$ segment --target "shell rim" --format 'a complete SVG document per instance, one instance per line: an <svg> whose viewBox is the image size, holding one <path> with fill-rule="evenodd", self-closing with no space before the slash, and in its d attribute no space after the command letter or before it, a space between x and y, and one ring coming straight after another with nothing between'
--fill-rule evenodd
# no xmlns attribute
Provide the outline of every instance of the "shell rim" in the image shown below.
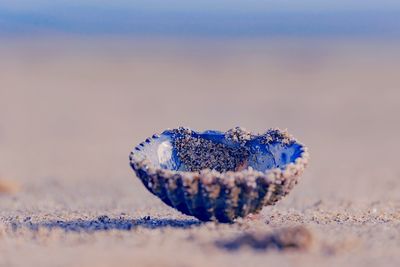
<svg viewBox="0 0 400 267"><path fill-rule="evenodd" d="M277 131L278 133L286 135L290 141L300 145L301 152L299 157L294 160L296 161L288 164L283 168L273 168L263 171L255 170L251 167L238 171L233 171L221 172L207 168L199 171L182 171L165 169L155 166L145 157L140 159L135 157L136 153L141 151L141 147L151 144L153 140L157 139L161 135L157 134L154 134L136 146L131 152L129 158L131 167L135 170L144 169L149 173L161 173L167 176L172 177L176 175L179 175L187 177L193 177L205 174L211 174L217 177L221 177L234 175L234 177L260 176L266 177L269 182L275 182L278 180L284 180L296 177L302 174L305 168L307 167L310 157L307 147L296 139L285 130L282 130L278 128L271 128L266 131ZM224 132L220 132L225 134L234 129L244 131L254 137L263 136L260 134L255 134L239 127L237 127ZM190 130L190 128L180 127L171 130L176 130L181 129L186 130Z"/></svg>

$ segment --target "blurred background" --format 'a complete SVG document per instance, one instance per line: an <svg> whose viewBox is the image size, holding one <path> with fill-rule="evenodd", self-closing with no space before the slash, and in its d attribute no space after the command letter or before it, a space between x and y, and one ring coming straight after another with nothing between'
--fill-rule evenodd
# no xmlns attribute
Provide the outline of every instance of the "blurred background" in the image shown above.
<svg viewBox="0 0 400 267"><path fill-rule="evenodd" d="M134 176L128 166L128 156L132 147L155 132L179 126L186 126L199 130L211 129L226 130L235 126L241 126L259 133L270 127L286 128L310 147L313 161L302 186L311 190L318 188L319 194L359 194L360 198L372 197L378 188L390 192L395 177L399 176L396 147L399 134L400 66L400 3L394 0L278 1L205 0L197 2L179 0L115 1L90 0L86 1L4 0L0 2L0 177L34 184L47 179L75 184L94 181L124 186L130 184Z"/></svg>
<svg viewBox="0 0 400 267"><path fill-rule="evenodd" d="M283 266L355 266L399 266L400 200L400 167L398 161L400 126L400 0L394 0L278 0L205 0L199 1L163 0L0 0L0 266L265 266L265 262ZM247 218L232 225L202 224L168 207L146 190L129 166L128 156L134 146L154 133L184 125L196 130L214 129L225 131L237 125L258 133L272 127L285 128L310 148L311 161L300 182L289 195L275 206L265 207L259 218ZM317 251L301 253L244 251L230 252L222 251L214 245L216 240L254 230L266 231L299 224L309 228L316 241Z"/></svg>

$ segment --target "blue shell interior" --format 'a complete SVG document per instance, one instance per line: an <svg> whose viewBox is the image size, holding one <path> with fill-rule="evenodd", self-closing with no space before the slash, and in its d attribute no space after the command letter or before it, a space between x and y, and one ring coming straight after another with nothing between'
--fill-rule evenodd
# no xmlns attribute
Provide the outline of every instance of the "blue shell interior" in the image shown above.
<svg viewBox="0 0 400 267"><path fill-rule="evenodd" d="M186 136L186 140L194 139L187 148L183 142L177 142L182 139L182 135L170 130L166 130L159 136L149 139L141 146L136 149L141 154L151 161L154 166L166 169L178 171L197 171L204 168L214 169L221 172L228 171L237 171L251 167L256 170L263 172L270 169L277 168L283 169L290 163L294 163L296 159L301 156L302 150L302 145L296 142L284 143L278 140L273 140L266 143L263 135L255 136L243 144L227 138L224 132L212 131L199 132L191 131L190 135ZM190 156L192 161L185 160L182 156L182 150L188 150L192 150ZM199 165L193 165L193 159L201 161ZM224 167L226 161L228 166ZM179 148L177 144L182 144ZM199 170L198 166L202 166ZM208 144L206 147L204 143Z"/></svg>

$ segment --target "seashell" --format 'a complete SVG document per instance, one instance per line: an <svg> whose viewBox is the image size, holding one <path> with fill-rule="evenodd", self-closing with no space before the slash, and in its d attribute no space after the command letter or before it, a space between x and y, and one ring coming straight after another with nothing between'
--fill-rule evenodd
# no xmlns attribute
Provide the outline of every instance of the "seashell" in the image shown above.
<svg viewBox="0 0 400 267"><path fill-rule="evenodd" d="M308 162L309 156L308 149L286 132L278 129L270 129L263 134L257 135L238 127L222 132L210 130L202 132L197 132L190 129L181 127L173 130L167 130L159 135L155 134L134 148L130 155L130 164L137 176L149 191L160 198L164 203L187 215L194 216L200 220L205 221L216 220L220 222L232 222L235 218L244 217L251 213L256 214L266 205L272 205L290 192L297 182Z"/></svg>

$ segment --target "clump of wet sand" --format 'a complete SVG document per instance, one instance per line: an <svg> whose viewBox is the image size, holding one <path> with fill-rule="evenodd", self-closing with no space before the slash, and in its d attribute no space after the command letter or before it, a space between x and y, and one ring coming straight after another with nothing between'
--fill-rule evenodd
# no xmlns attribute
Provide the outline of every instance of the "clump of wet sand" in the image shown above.
<svg viewBox="0 0 400 267"><path fill-rule="evenodd" d="M257 232L251 233L245 233L238 236L231 240L217 241L216 244L218 247L227 249L228 250L235 250L239 249L243 247L249 247L256 250L263 250L276 249L280 251L289 250L300 250L304 251L310 249L313 242L313 235L310 230L303 226L296 226L294 227L287 227L276 230L270 233L261 233Z"/></svg>

